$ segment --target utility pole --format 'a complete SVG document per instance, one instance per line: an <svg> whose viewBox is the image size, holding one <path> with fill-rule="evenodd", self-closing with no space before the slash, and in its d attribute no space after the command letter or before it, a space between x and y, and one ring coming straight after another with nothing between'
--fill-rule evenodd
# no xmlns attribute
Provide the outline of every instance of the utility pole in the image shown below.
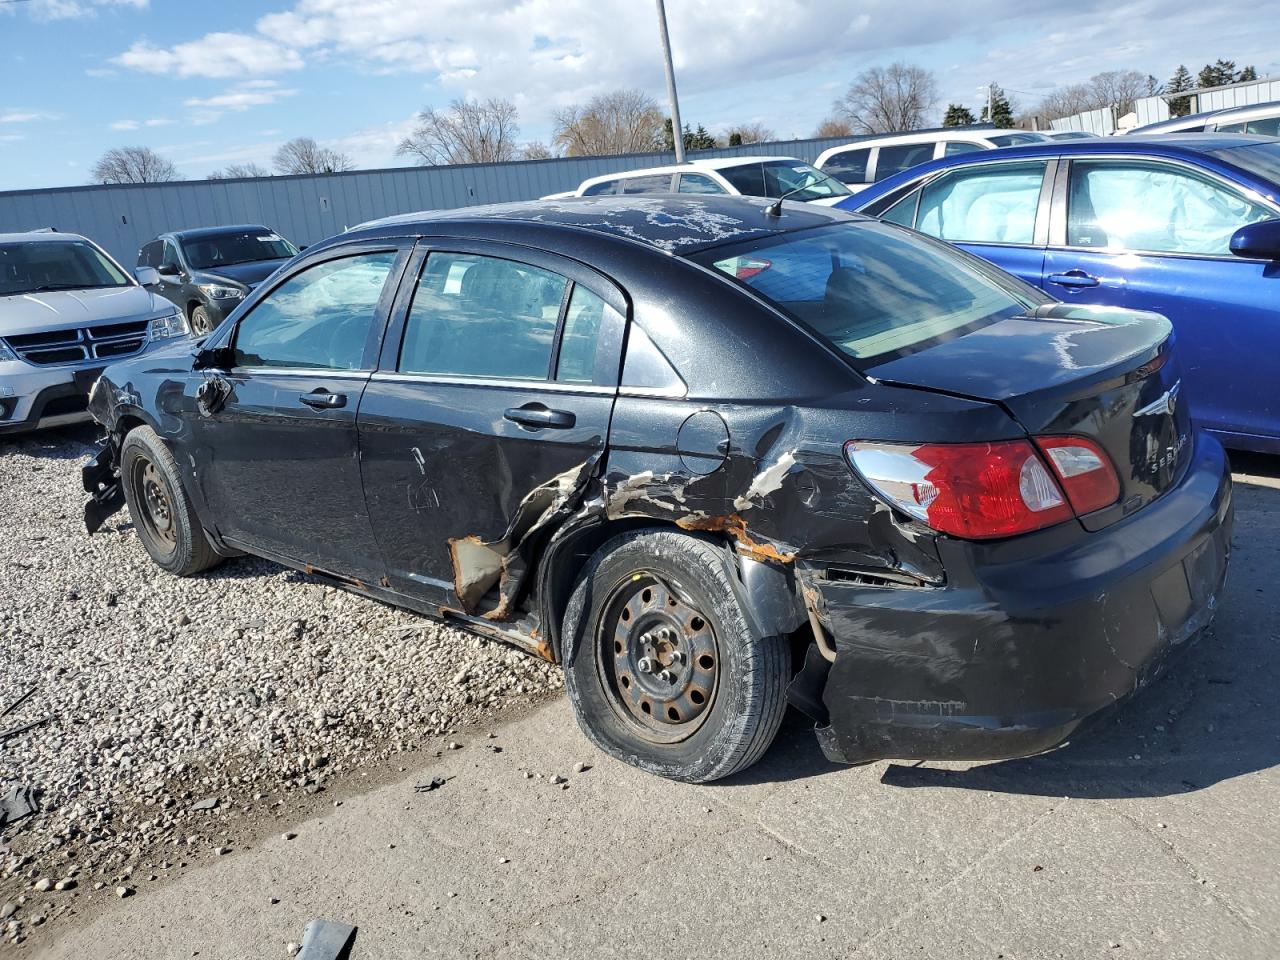
<svg viewBox="0 0 1280 960"><path fill-rule="evenodd" d="M656 0L661 39L663 49L667 88L671 111L672 135L676 162L682 164L685 160L683 132L680 116L673 63L665 10L664 0Z"/></svg>

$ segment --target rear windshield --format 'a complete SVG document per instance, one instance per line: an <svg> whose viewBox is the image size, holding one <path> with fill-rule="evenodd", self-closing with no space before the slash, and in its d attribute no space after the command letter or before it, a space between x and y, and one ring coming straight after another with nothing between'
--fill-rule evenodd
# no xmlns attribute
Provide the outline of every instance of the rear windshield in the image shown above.
<svg viewBox="0 0 1280 960"><path fill-rule="evenodd" d="M999 274L970 257L940 243L892 225L868 222L838 224L706 251L692 258L725 274L826 339L845 354L859 361L886 359L917 350L1026 311L1031 305L1047 301L1013 281L1003 282Z"/></svg>
<svg viewBox="0 0 1280 960"><path fill-rule="evenodd" d="M851 193L845 185L814 167L801 161L770 161L766 162L737 165L720 169L718 173L743 195L774 198L790 195L790 199L801 201L847 196Z"/></svg>
<svg viewBox="0 0 1280 960"><path fill-rule="evenodd" d="M200 271L237 264L269 260L290 258L299 252L290 242L273 233L257 231L230 233L182 240L183 251L191 267Z"/></svg>
<svg viewBox="0 0 1280 960"><path fill-rule="evenodd" d="M89 242L68 240L7 243L0 244L0 297L49 291L131 286L132 282L112 261Z"/></svg>
<svg viewBox="0 0 1280 960"><path fill-rule="evenodd" d="M1275 197L1280 190L1280 141L1272 143L1259 143L1251 145L1219 150L1209 151L1210 155L1267 180L1278 187L1278 191L1271 194Z"/></svg>

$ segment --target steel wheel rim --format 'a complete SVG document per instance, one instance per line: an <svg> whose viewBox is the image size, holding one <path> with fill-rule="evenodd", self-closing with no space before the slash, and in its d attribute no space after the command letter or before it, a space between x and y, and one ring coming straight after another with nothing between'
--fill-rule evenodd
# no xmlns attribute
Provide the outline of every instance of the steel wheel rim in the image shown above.
<svg viewBox="0 0 1280 960"><path fill-rule="evenodd" d="M718 688L720 657L718 642L709 620L677 586L649 572L636 572L615 586L605 604L596 637L597 666L610 704L620 719L648 742L668 744L686 740L702 726L711 710Z"/></svg>
<svg viewBox="0 0 1280 960"><path fill-rule="evenodd" d="M169 554L177 550L177 533L173 494L167 480L150 459L139 456L134 462L132 469L133 488L136 492L141 514L137 519L154 544Z"/></svg>

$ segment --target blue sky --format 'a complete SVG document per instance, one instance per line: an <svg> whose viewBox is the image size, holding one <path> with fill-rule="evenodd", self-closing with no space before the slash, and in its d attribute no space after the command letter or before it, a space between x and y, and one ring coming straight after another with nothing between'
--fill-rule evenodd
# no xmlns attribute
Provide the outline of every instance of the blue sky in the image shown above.
<svg viewBox="0 0 1280 960"><path fill-rule="evenodd" d="M635 86L665 98L652 2L643 0L170 0L0 0L0 190L84 183L97 156L114 145L148 145L172 159L184 177L199 178L232 162L268 165L279 143L304 134L346 151L363 167L398 165L394 150L417 110L467 96L507 96L520 108L521 140L550 140L552 112L614 87ZM1214 4L1176 0L840 0L667 0L684 120L718 131L737 123L761 122L783 136L809 136L853 77L868 67L901 59L930 68L938 77L942 100L979 105L978 87L992 78L1028 107L1050 89L1106 69L1133 68L1166 79L1180 62L1193 70L1220 56L1255 65L1261 74L1280 74L1280 0L1223 0Z"/></svg>

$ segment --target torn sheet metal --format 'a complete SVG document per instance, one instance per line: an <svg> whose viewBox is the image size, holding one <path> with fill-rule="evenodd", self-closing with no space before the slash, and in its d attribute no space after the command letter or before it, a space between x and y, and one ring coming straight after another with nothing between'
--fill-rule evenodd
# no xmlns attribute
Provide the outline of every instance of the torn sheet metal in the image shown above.
<svg viewBox="0 0 1280 960"><path fill-rule="evenodd" d="M357 933L357 926L340 922L317 918L309 922L304 933L301 949L297 956L299 960L349 960Z"/></svg>

